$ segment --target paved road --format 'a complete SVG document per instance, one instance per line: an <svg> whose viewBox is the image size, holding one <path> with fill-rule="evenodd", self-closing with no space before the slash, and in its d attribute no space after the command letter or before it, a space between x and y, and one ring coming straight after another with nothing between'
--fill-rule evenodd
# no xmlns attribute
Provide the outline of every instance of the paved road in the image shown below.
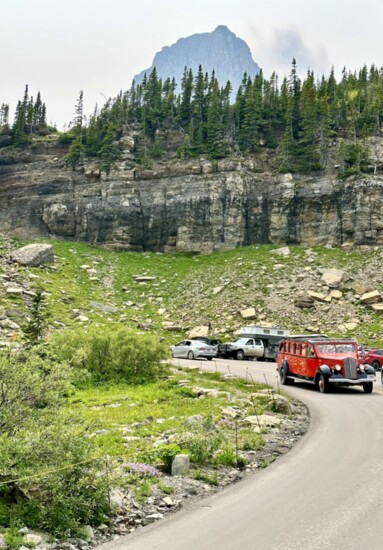
<svg viewBox="0 0 383 550"><path fill-rule="evenodd" d="M270 466L232 487L179 513L127 536L101 546L99 550L337 550L381 550L383 545L383 391L379 380L375 385L373 394L366 394L360 388L336 389L330 394L320 394L312 385L296 384L288 389L290 393L307 404L311 412L311 429L290 452ZM200 365L209 370L228 371L242 375L251 373L254 380L276 384L275 363L245 362L218 360L214 362L190 362L177 359L178 364Z"/></svg>

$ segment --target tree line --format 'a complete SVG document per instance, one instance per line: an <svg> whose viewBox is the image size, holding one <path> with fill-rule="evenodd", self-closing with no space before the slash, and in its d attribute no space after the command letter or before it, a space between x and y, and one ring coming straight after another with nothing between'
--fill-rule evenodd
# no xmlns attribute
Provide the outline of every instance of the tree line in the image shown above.
<svg viewBox="0 0 383 550"><path fill-rule="evenodd" d="M44 135L48 133L49 129L47 124L46 111L46 104L42 101L40 92L37 93L36 99L30 96L28 86L26 84L22 100L18 101L14 117L12 126L10 125L9 116L9 105L4 103L0 106L0 134L10 134L12 141L12 145L16 147L24 147L30 143L32 135Z"/></svg>
<svg viewBox="0 0 383 550"><path fill-rule="evenodd" d="M183 138L177 149L178 157L185 158L206 155L213 160L231 155L256 153L266 148L276 150L277 168L282 172L308 172L324 170L334 152L334 143L341 174L346 175L366 170L369 164L366 139L380 134L383 117L383 70L371 65L370 70L365 66L357 72L343 71L338 82L332 69L328 77L316 78L310 70L302 80L298 75L295 59L293 59L290 74L280 82L276 72L268 79L261 72L253 78L245 74L238 90L233 90L230 81L223 86L219 84L214 72L210 75L200 66L196 74L185 67L179 90L175 79L162 80L155 69L138 84L134 83L130 89L107 101L101 109L96 106L92 115L86 121L83 112L83 93L80 92L71 128L61 136L61 140L70 144L67 162L74 167L84 158L93 157L103 171L108 172L121 153L118 141L126 127L134 129L136 136L136 162L147 163L164 155L164 134L176 130ZM32 113L40 113L42 109L24 98L19 104L12 130L16 139L17 132L33 134L45 123L45 117L35 123ZM3 106L0 112L0 126L4 127L5 111ZM23 141L17 137L15 145Z"/></svg>

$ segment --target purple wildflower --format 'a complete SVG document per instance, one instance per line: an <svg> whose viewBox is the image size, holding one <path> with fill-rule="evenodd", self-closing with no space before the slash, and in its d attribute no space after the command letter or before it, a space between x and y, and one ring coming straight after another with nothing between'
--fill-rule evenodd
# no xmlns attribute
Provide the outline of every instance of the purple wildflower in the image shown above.
<svg viewBox="0 0 383 550"><path fill-rule="evenodd" d="M161 475L160 471L156 468L154 466L143 463L127 463L129 464L125 464L126 469L131 473L133 473L139 475L143 477L160 477Z"/></svg>

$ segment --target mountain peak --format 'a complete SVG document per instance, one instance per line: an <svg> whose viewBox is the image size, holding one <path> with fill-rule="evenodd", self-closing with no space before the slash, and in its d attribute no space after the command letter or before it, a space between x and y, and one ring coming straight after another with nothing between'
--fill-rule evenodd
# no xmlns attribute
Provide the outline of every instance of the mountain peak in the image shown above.
<svg viewBox="0 0 383 550"><path fill-rule="evenodd" d="M192 69L193 75L197 74L199 65L201 65L204 72L211 74L213 70L221 86L225 85L228 80L231 82L234 94L240 85L245 72L253 78L259 71L259 66L253 60L249 47L244 40L240 39L226 25L218 25L213 32L201 33L178 39L176 43L170 46L164 46L161 51L156 53L151 66L134 77L135 82L140 84L145 74L149 75L155 66L158 76L163 79L174 77L179 87L185 67Z"/></svg>

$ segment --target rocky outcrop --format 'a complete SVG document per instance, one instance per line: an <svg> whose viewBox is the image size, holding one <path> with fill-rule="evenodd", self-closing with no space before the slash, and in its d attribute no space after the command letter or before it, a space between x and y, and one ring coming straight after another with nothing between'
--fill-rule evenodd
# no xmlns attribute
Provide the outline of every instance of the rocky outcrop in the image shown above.
<svg viewBox="0 0 383 550"><path fill-rule="evenodd" d="M137 251L186 252L208 252L257 243L316 245L383 245L383 175L371 175L339 181L334 174L316 177L268 172L253 159L226 159L213 163L205 159L196 159L183 162L176 160L161 163L152 169L126 167L123 161L108 177L85 166L76 172L66 168L63 160L64 150L54 143L46 143L26 152L15 154L0 150L0 232L24 239L46 236L84 241L116 248Z"/></svg>

